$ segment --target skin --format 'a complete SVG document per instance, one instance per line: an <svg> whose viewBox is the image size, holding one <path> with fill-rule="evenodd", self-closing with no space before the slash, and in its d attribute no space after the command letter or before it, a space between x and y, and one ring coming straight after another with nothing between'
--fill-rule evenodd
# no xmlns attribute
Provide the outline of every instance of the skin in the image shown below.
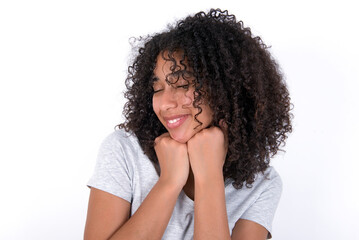
<svg viewBox="0 0 359 240"><path fill-rule="evenodd" d="M204 124L198 127L198 122L193 118L199 109L193 107L193 86L184 87L186 81L179 80L175 85L168 85L165 80L168 75L172 73L171 68L172 62L164 60L161 53L158 57L154 75L157 79L154 84L153 109L158 118L168 131L155 139L155 149L161 170L159 179L134 215L130 217L130 203L122 199L92 187L91 191L85 233L85 240L96 239L161 239L171 216L179 193L183 190L194 202L194 239L222 239L261 240L266 239L268 233L266 229L260 225L248 220L238 219L230 237L228 224L225 199L224 182L222 170L227 151L226 125L221 123L222 128L211 126L212 118L212 112L208 105L202 104L202 113L196 118ZM186 116L184 121L179 126L171 127L167 120L174 116Z"/></svg>
<svg viewBox="0 0 359 240"><path fill-rule="evenodd" d="M202 112L197 118L203 124L199 126L199 123L194 119L199 110L192 105L194 98L194 86L190 83L194 80L189 78L189 83L180 76L176 75L176 72L182 71L181 67L177 68L173 74L170 68L174 62L163 59L162 55L161 53L157 58L157 64L154 73L154 77L156 80L153 85L154 92L152 101L153 109L158 118L168 131L172 139L173 139L181 143L187 143L194 135L210 125L212 121L212 111L207 104L201 104ZM166 119L174 117L172 116L185 116L188 118L178 127L174 128L170 128ZM165 80L167 76L170 81L176 82L172 85L169 85ZM180 59L180 53L175 53L175 58ZM166 57L167 53L166 51L163 55ZM180 66L179 60L177 63Z"/></svg>

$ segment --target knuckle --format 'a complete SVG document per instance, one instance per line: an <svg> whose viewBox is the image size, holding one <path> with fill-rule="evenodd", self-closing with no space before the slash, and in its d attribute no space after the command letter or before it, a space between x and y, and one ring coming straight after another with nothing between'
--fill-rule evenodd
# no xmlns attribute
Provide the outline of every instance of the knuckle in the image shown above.
<svg viewBox="0 0 359 240"><path fill-rule="evenodd" d="M154 143L157 144L160 142L161 138L160 137L156 137L158 138L155 138Z"/></svg>

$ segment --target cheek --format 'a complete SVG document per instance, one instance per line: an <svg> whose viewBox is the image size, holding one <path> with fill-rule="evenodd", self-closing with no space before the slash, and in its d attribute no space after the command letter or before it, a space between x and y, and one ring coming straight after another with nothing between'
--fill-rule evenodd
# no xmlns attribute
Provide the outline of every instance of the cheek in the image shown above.
<svg viewBox="0 0 359 240"><path fill-rule="evenodd" d="M152 100L152 106L153 110L158 117L159 109L159 102L157 98L153 97Z"/></svg>
<svg viewBox="0 0 359 240"><path fill-rule="evenodd" d="M194 99L193 90L189 90L185 92L182 98L182 105L187 105L185 106L191 107Z"/></svg>
<svg viewBox="0 0 359 240"><path fill-rule="evenodd" d="M206 105L202 107L202 114L200 114L200 116L202 115L202 119L204 124L207 125L206 127L210 124L212 123L213 117L213 113L211 109L210 109L208 105Z"/></svg>

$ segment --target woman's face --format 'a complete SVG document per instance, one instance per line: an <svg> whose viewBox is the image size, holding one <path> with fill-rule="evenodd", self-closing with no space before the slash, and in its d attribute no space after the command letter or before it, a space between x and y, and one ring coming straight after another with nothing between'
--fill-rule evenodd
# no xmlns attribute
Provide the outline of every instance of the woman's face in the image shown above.
<svg viewBox="0 0 359 240"><path fill-rule="evenodd" d="M186 77L187 81L183 78L182 74L185 68L180 63L180 54L173 53L177 63L177 67L173 73L170 67L174 65L172 61L163 59L161 53L157 58L156 67L154 71L154 76L155 80L153 84L153 88L154 92L153 97L153 109L158 118L167 130L172 138L178 142L185 143L197 133L211 124L213 118L211 108L205 103L201 103L202 112L196 117L203 124L198 127L199 123L195 120L195 116L199 111L197 108L193 107L194 93L194 88L192 84L190 84L192 80ZM173 84L169 85L166 81L166 76ZM167 52L162 55L167 56Z"/></svg>

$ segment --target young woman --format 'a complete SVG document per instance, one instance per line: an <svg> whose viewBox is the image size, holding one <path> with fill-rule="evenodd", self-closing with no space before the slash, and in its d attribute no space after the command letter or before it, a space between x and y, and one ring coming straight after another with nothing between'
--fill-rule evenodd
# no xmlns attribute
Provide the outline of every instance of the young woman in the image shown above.
<svg viewBox="0 0 359 240"><path fill-rule="evenodd" d="M201 12L186 18L164 32L145 39L128 73L126 97L128 101L124 109L126 121L102 143L95 172L88 184L91 191L84 239L231 239L251 240L271 238L271 225L281 192L281 180L275 170L269 166L270 158L275 155L291 130L290 97L276 63L259 37L253 37L250 30L226 11L212 9L207 13Z"/></svg>

